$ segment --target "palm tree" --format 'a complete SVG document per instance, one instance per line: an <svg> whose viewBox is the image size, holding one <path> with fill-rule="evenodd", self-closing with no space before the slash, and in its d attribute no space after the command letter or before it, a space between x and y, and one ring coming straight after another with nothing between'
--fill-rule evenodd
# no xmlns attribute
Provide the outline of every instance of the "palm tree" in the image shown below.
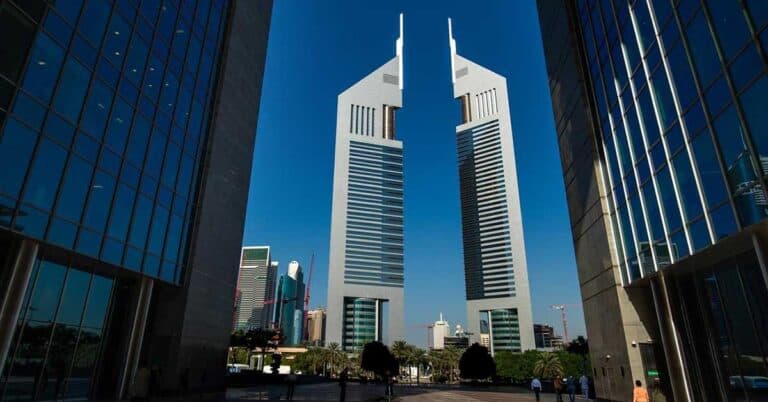
<svg viewBox="0 0 768 402"><path fill-rule="evenodd" d="M336 362L340 359L342 352L339 344L335 342L331 342L328 346L327 351L327 358L330 362L330 367L331 377L333 376L334 368L336 366Z"/></svg>
<svg viewBox="0 0 768 402"><path fill-rule="evenodd" d="M541 353L535 363L533 373L537 376L543 378L552 378L563 375L563 369L562 364L559 358L556 354L549 352Z"/></svg>
<svg viewBox="0 0 768 402"><path fill-rule="evenodd" d="M417 371L417 379L416 377L417 384L420 384L420 370L423 365L427 364L428 360L427 354L424 350L417 347L413 347L410 358L411 362L416 365Z"/></svg>
<svg viewBox="0 0 768 402"><path fill-rule="evenodd" d="M409 354L410 356L412 346L408 344L405 340L397 340L392 344L391 351L395 358L398 362L400 367L401 373L404 366L405 368L409 362Z"/></svg>

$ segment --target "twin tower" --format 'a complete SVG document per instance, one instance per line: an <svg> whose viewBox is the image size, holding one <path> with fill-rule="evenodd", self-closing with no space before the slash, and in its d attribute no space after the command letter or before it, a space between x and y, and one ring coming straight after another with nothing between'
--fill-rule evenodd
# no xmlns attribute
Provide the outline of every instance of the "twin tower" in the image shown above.
<svg viewBox="0 0 768 402"><path fill-rule="evenodd" d="M339 95L338 101L329 267L326 343L337 342L346 352L360 351L366 343L376 340L389 344L404 337L404 300L403 143L396 138L395 114L402 105L403 75L403 17L402 13L395 57ZM461 124L455 128L458 154L468 328L473 341L485 345L494 353L501 350L522 351L534 348L532 317L511 126L505 78L458 55L449 20L449 41L451 53L451 73L455 98L461 102ZM446 271L444 266L419 267L440 276Z"/></svg>

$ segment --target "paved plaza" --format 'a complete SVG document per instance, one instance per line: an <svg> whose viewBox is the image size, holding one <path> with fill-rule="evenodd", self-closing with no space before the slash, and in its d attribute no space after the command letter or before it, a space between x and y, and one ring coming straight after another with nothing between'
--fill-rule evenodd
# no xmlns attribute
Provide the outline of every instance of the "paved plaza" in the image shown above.
<svg viewBox="0 0 768 402"><path fill-rule="evenodd" d="M401 385L395 387L395 396L392 401L406 401L410 402L421 401L465 401L469 402L480 401L531 402L535 401L533 393L523 389L508 387L491 387L477 388L473 387L427 386L418 387L414 386ZM227 401L256 400L286 400L286 386L266 385L261 387L230 389L227 393ZM321 384L297 385L293 400L334 401L339 401L339 386L335 383L325 383ZM347 386L347 401L386 401L384 386L376 384L362 384L352 383ZM552 394L542 394L541 401L548 402L554 402L556 397ZM579 397L578 402L584 401Z"/></svg>

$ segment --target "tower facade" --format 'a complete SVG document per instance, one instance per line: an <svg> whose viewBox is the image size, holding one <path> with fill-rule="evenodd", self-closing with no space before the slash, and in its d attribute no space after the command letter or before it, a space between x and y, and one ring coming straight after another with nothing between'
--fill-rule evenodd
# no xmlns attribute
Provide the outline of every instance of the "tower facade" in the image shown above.
<svg viewBox="0 0 768 402"><path fill-rule="evenodd" d="M402 106L403 76L402 72L403 18L400 14L400 36L396 41L396 56L339 95L338 100L328 292L327 330L327 343L337 342L347 351L361 350L364 344L374 340L386 342L403 337L403 144L395 138L395 111Z"/></svg>
<svg viewBox="0 0 768 402"><path fill-rule="evenodd" d="M768 376L768 263L768 206L765 187L768 176L768 132L765 119L768 100L768 15L765 1L710 2L542 0L537 4L570 217L596 393L599 400L620 401L630 394L636 379L648 385L649 393L678 401L730 401L766 399L758 384Z"/></svg>
<svg viewBox="0 0 768 402"><path fill-rule="evenodd" d="M270 248L266 245L256 247L242 247L241 260L238 280L234 329L239 330L245 330L269 327L272 316L272 305L265 306L263 302L274 299L276 276L279 263L271 261Z"/></svg>
<svg viewBox="0 0 768 402"><path fill-rule="evenodd" d="M487 336L492 354L499 350L522 351L534 348L533 326L512 134L505 78L456 54L456 46L449 19L449 39L454 97L461 102L461 124L456 127L461 202L468 329L476 337Z"/></svg>

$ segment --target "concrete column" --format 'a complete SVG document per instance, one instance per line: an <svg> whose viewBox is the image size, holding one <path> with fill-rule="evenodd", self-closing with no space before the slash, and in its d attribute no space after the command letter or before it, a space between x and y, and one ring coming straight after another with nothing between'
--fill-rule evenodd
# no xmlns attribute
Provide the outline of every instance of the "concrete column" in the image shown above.
<svg viewBox="0 0 768 402"><path fill-rule="evenodd" d="M661 334L664 352L672 388L674 400L684 402L691 402L690 388L682 352L682 348L672 313L667 286L666 279L663 271L659 271L657 277L651 280L651 288L653 295L654 305L659 325L659 331Z"/></svg>
<svg viewBox="0 0 768 402"><path fill-rule="evenodd" d="M136 306L133 315L133 322L130 331L126 356L119 378L117 399L121 400L128 390L130 382L131 384L138 368L142 348L143 338L145 331L147 318L149 311L153 288L154 284L154 280L146 277L142 279L136 302Z"/></svg>
<svg viewBox="0 0 768 402"><path fill-rule="evenodd" d="M31 240L23 240L16 255L10 274L6 293L2 299L2 305L0 305L0 371L3 366L10 350L13 338L16 331L14 329L20 315L25 293L29 283L37 257L39 247L37 243Z"/></svg>

